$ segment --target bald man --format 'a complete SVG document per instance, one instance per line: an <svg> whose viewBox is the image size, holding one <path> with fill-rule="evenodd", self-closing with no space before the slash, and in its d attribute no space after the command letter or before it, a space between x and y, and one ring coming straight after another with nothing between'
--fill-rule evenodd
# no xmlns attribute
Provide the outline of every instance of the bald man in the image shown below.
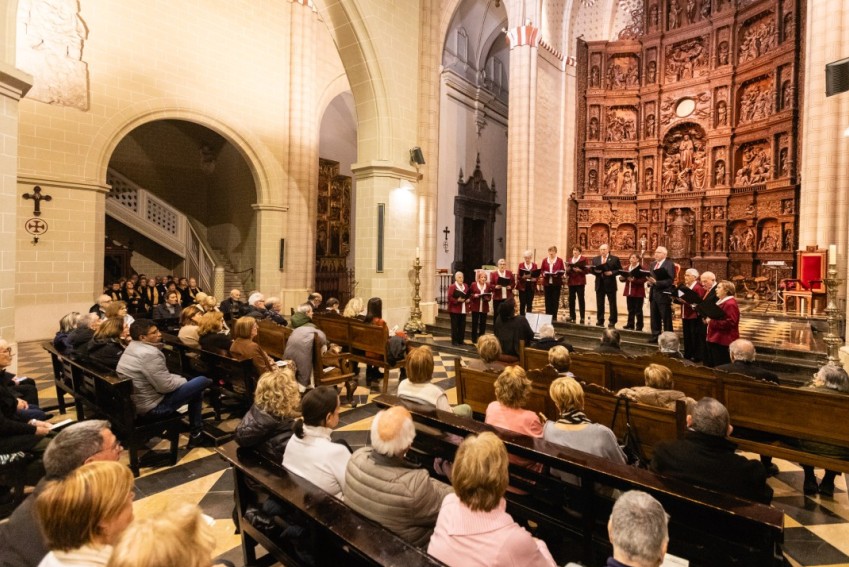
<svg viewBox="0 0 849 567"><path fill-rule="evenodd" d="M597 303L597 319L596 326L604 327L605 311L605 297L609 305L609 328L615 328L618 317L617 304L617 291L618 287L616 275L622 268L619 258L610 253L608 244L602 244L599 248L599 255L592 259L592 266L594 267L596 299Z"/></svg>

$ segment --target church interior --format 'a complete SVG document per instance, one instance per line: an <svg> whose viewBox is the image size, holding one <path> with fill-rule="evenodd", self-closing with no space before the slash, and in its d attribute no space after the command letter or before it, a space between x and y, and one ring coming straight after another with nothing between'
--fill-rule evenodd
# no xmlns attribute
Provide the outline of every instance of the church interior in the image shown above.
<svg viewBox="0 0 849 567"><path fill-rule="evenodd" d="M846 364L845 329L849 267L849 92L835 92L825 67L849 56L849 2L842 0L255 0L204 1L0 0L0 334L15 354L5 372L35 379L42 409L61 406L59 358L45 350L66 313L87 313L109 287L134 275L187 277L220 302L239 289L244 302L256 292L277 298L278 312L290 320L313 292L340 300L381 298L385 327L407 331L407 348L428 345L434 352L433 380L455 405L471 402L476 394L460 378L459 368L479 357L473 340L454 345L448 313L455 273L472 283L479 269L493 270L501 258L513 269L527 252L539 264L553 244L567 260L577 246L589 259L605 246L624 263L634 253L641 264L651 262L658 247L667 250L679 283L688 269L734 283L740 312L739 337L753 342L762 365L780 376L781 391L805 386L821 366ZM237 565L310 563L296 553L285 560L268 548L251 557L232 519L242 482L214 447L181 447L176 462L166 464L169 440L157 433L144 443L134 505L136 518L157 516L176 502L195 504L214 520L215 554ZM771 510L778 510L775 566L849 565L849 462L843 457L831 495L808 492L796 450L776 449ZM388 367L380 392L360 378L347 405L343 390L340 421L332 436L355 450L369 445L369 429L383 397L398 394L403 362ZM555 331L582 354L595 348L604 325L591 275L586 286L587 324L570 323L566 286L554 311ZM623 349L638 361L656 353L649 334L650 300L640 304L646 332L622 326L630 307L619 286L615 298ZM241 416L215 420L215 445L229 443ZM730 381L715 390L732 415L758 404L732 401ZM589 557L548 543L559 565ZM812 438L849 452L849 438L839 432ZM523 525L545 541L547 525L530 514ZM360 551L354 564L398 564ZM51 422L82 417L71 403L66 414L51 410ZM759 453L744 442L739 453L757 461ZM801 423L800 410L771 408ZM617 369L597 382L613 390ZM846 429L825 418L817 430ZM544 311L542 291L534 297L534 311ZM685 331L678 311L672 331ZM695 566L705 559L678 553Z"/></svg>

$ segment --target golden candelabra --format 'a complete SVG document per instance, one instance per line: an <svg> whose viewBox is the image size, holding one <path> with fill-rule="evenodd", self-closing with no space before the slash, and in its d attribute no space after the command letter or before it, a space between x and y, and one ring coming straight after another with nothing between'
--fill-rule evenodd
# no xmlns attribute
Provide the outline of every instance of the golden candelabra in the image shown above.
<svg viewBox="0 0 849 567"><path fill-rule="evenodd" d="M420 291L420 274L422 267L419 257L417 255L413 268L415 272L414 287L413 304L410 319L404 327L405 331L409 334L421 333L425 332L425 326L421 319L421 314L420 304L421 300Z"/></svg>
<svg viewBox="0 0 849 567"><path fill-rule="evenodd" d="M828 327L828 331L823 339L827 346L827 354L828 364L836 365L840 365L839 355L839 351L842 341L839 335L839 311L837 305L838 288L842 280L838 278L837 263L831 263L831 257L825 280L827 297L827 306L825 310Z"/></svg>

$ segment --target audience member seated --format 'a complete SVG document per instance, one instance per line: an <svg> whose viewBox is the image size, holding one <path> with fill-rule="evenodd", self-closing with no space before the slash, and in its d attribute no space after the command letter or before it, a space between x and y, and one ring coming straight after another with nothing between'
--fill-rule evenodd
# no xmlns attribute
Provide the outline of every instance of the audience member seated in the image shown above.
<svg viewBox="0 0 849 567"><path fill-rule="evenodd" d="M0 387L8 388L15 397L24 402L29 407L22 411L17 412L26 420L33 419L43 420L49 418L39 407L39 396L36 382L32 378L24 377L18 377L6 370L11 364L15 352L6 340L0 337Z"/></svg>
<svg viewBox="0 0 849 567"><path fill-rule="evenodd" d="M166 292L165 303L155 306L153 313L153 320L164 319L175 319L179 317L182 308L181 306L179 293L175 291Z"/></svg>
<svg viewBox="0 0 849 567"><path fill-rule="evenodd" d="M548 366L554 369L560 377L568 377L575 378L575 375L569 371L571 364L571 358L569 350L562 346L555 346L548 351Z"/></svg>
<svg viewBox="0 0 849 567"><path fill-rule="evenodd" d="M342 500L346 477L346 469L351 456L351 451L347 446L340 443L334 443L331 438L332 431L339 423L340 400L337 390L329 386L320 386L304 395L301 405L302 417L294 422L294 435L286 446L282 465L289 471L308 480L333 496Z"/></svg>
<svg viewBox="0 0 849 567"><path fill-rule="evenodd" d="M393 532L412 544L421 547L429 541L444 497L452 492L452 487L430 477L427 470L405 459L405 455L411 446L415 437L415 428L409 411L399 405L380 412L373 419L370 432L371 445L357 450L348 463L343 493L346 503L354 510Z"/></svg>
<svg viewBox="0 0 849 567"><path fill-rule="evenodd" d="M650 468L655 472L708 488L729 493L767 504L771 502L773 491L766 481L767 475L762 463L735 454L736 445L727 438L733 430L727 409L718 401L708 396L698 401L687 421L688 430L682 439L663 441L656 445Z"/></svg>
<svg viewBox="0 0 849 567"><path fill-rule="evenodd" d="M97 298L97 303L90 308L89 313L95 313L101 319L106 319L106 308L112 303L113 299L111 295L106 294L102 294Z"/></svg>
<svg viewBox="0 0 849 567"><path fill-rule="evenodd" d="M53 346L60 352L71 352L73 348L69 336L72 331L76 328L79 312L74 311L65 315L65 316L60 319L60 328L57 332L52 342Z"/></svg>
<svg viewBox="0 0 849 567"><path fill-rule="evenodd" d="M307 302L310 303L315 311L318 311L320 307L323 300L322 294L315 292L308 294Z"/></svg>
<svg viewBox="0 0 849 567"><path fill-rule="evenodd" d="M282 326L286 326L289 324L281 313L283 305L279 297L270 297L264 302L267 310L268 318L272 320L275 323Z"/></svg>
<svg viewBox="0 0 849 567"><path fill-rule="evenodd" d="M256 319L250 316L244 316L237 320L233 327L233 334L234 340L230 347L230 354L240 360L244 360L248 359L252 360L257 376L275 369L276 365L272 358L254 341L258 333L258 328Z"/></svg>
<svg viewBox="0 0 849 567"><path fill-rule="evenodd" d="M647 493L632 490L621 495L614 505L608 524L609 538L613 547L613 556L608 559L607 567L656 567L664 562L669 539L668 532L668 516L660 503Z"/></svg>
<svg viewBox="0 0 849 567"><path fill-rule="evenodd" d="M246 306L241 300L241 291L237 289L232 289L228 298L221 302L219 308L227 321L237 319L246 313Z"/></svg>
<svg viewBox="0 0 849 567"><path fill-rule="evenodd" d="M222 567L227 566L232 567L231 563L222 561L214 562L212 556L216 541L215 535L198 507L192 504L184 504L165 510L161 513L147 519L136 521L126 530L114 549L107 567Z"/></svg>
<svg viewBox="0 0 849 567"><path fill-rule="evenodd" d="M96 313L87 313L78 316L76 327L68 334L68 340L71 346L71 353L77 357L84 357L89 341L93 338L95 330L99 327L101 320Z"/></svg>
<svg viewBox="0 0 849 567"><path fill-rule="evenodd" d="M778 375L755 364L756 351L752 342L745 339L738 339L729 344L729 352L731 363L720 365L715 367L716 369L741 374L753 378L769 381L778 384L779 380Z"/></svg>
<svg viewBox="0 0 849 567"><path fill-rule="evenodd" d="M621 348L620 343L621 340L619 332L615 329L607 328L602 331L600 343L594 350L594 352L612 354L627 355Z"/></svg>
<svg viewBox="0 0 849 567"><path fill-rule="evenodd" d="M434 367L433 351L426 345L415 349L408 355L406 363L408 379L401 381L398 387L398 396L415 402L431 406L441 410L448 411L466 417L472 417L471 407L467 404L462 404L452 407L449 402L444 390L432 382Z"/></svg>
<svg viewBox="0 0 849 567"><path fill-rule="evenodd" d="M165 357L161 350L161 332L151 320L139 319L133 323L130 329L132 340L125 350L117 366L117 373L133 380L133 390L132 399L138 415L156 417L175 413L183 404L188 404L190 429L189 447L203 446L207 441L202 434L202 401L203 391L211 385L212 381L205 376L198 376L188 380L180 375L169 373Z"/></svg>
<svg viewBox="0 0 849 567"><path fill-rule="evenodd" d="M389 364L394 366L398 362L403 360L406 354L406 336L403 331L390 334L388 341L388 351L387 360ZM364 320L365 323L383 327L388 330L388 325L382 318L382 300L376 296L368 300L367 311ZM373 382L378 382L383 378L378 367L367 365L366 381L369 386ZM373 358L382 358L382 353L366 352L365 356ZM320 294L311 294L311 303L315 304L315 300L314 296L317 296L320 304L321 298ZM406 378L406 370L402 368L400 374L401 379Z"/></svg>
<svg viewBox="0 0 849 567"><path fill-rule="evenodd" d="M485 422L492 425L534 437L542 437L543 429L538 416L533 411L522 409L526 403L530 394L532 385L523 368L516 366L509 366L499 375L494 384L496 400L490 403L486 409Z"/></svg>
<svg viewBox="0 0 849 567"><path fill-rule="evenodd" d="M222 351L228 353L233 342L231 338L222 332L224 327L224 315L218 311L212 311L201 315L197 328L200 348L207 351L219 353Z"/></svg>
<svg viewBox="0 0 849 567"><path fill-rule="evenodd" d="M125 349L121 339L126 325L122 317L110 317L100 323L86 349L86 359L106 369L115 370Z"/></svg>
<svg viewBox="0 0 849 567"><path fill-rule="evenodd" d="M344 317L364 320L364 313L365 307L363 299L359 297L353 297L347 302L342 314Z"/></svg>
<svg viewBox="0 0 849 567"><path fill-rule="evenodd" d="M494 323L494 333L500 343L502 354L501 360L507 362L515 362L519 360L519 353L520 341L524 340L527 345L533 340L534 334L526 318L515 316L515 301L511 298L507 298L499 307L497 316Z"/></svg>
<svg viewBox="0 0 849 567"><path fill-rule="evenodd" d="M253 317L255 320L259 321L270 317L270 313L266 307L264 295L258 292L254 292L249 297L249 304L247 316Z"/></svg>
<svg viewBox="0 0 849 567"><path fill-rule="evenodd" d="M692 361L687 360L680 351L680 342L677 334L671 331L663 331L658 337L658 349L659 353L669 358L673 358L680 361L685 364L691 364Z"/></svg>
<svg viewBox="0 0 849 567"><path fill-rule="evenodd" d="M326 351L327 338L325 334L312 322L313 312L313 306L309 303L304 303L298 307L292 318L292 325L293 331L287 340L283 358L294 360L297 369L296 376L299 389L302 393L309 388L315 387L316 383L313 366L314 354L314 345L317 340L322 352ZM322 372L323 368L318 368L317 372Z"/></svg>
<svg viewBox="0 0 849 567"><path fill-rule="evenodd" d="M178 337L183 344L195 348L200 348L199 337L199 330L198 326L203 312L202 308L197 305L190 305L182 310L180 316L180 329L178 333Z"/></svg>
<svg viewBox="0 0 849 567"><path fill-rule="evenodd" d="M262 375L258 381L254 395L254 402L235 430L235 440L242 447L253 448L276 463L281 463L285 449L292 435L292 426L295 418L299 416L300 397L292 368L276 368Z"/></svg>
<svg viewBox="0 0 849 567"><path fill-rule="evenodd" d="M645 386L638 386L631 388L624 388L617 392L617 396L623 396L636 402L653 406L674 409L678 399L684 399L688 408L688 413L692 412L696 401L688 397L682 392L673 389L674 385L672 371L668 368L658 364L650 364L644 370Z"/></svg>
<svg viewBox="0 0 849 567"><path fill-rule="evenodd" d="M574 378L562 377L553 381L548 391L558 410L559 419L555 421L550 420L545 423L543 437L547 441L566 447L608 459L617 463L626 464L626 458L614 434L608 427L591 421L584 413L584 393L582 387Z"/></svg>
<svg viewBox="0 0 849 567"><path fill-rule="evenodd" d="M120 458L122 447L109 428L109 423L102 420L88 420L72 424L58 433L50 442L43 455L45 475L33 491L15 510L6 523L0 523L0 555L3 565L14 565L18 567L36 567L48 552L47 545L40 530L38 520L35 514L35 500L42 491L48 481L63 479L72 471L86 463L103 460L116 461Z"/></svg>
<svg viewBox="0 0 849 567"><path fill-rule="evenodd" d="M804 388L835 395L849 396L849 376L842 367L830 364L821 367L812 380L813 381ZM802 465L804 472L804 493L808 495L816 494L818 492L824 496L833 497L834 493L834 479L839 473L835 471L825 470L822 481L817 486L817 479L814 472L814 467L807 465ZM805 440L792 441L805 451L825 456L849 460L849 449L829 444ZM849 474L846 474L847 486L849 486Z"/></svg>
<svg viewBox="0 0 849 567"><path fill-rule="evenodd" d="M480 359L473 358L468 361L467 367L475 370L499 373L508 366L500 360L502 355L501 345L497 337L492 334L486 334L479 337L476 346Z"/></svg>
<svg viewBox="0 0 849 567"><path fill-rule="evenodd" d="M459 446L453 464L452 483L455 492L444 497L427 552L447 565L462 567L473 566L490 567L494 566L553 567L555 563L545 543L536 538L516 523L506 511L505 493L509 483L508 456L504 443L494 433L486 432L476 435L470 435Z"/></svg>
<svg viewBox="0 0 849 567"><path fill-rule="evenodd" d="M184 277L180 277L177 282L176 289L180 296L180 307L185 308L194 303L194 298L189 289L188 279Z"/></svg>
<svg viewBox="0 0 849 567"><path fill-rule="evenodd" d="M128 312L127 304L122 300L120 301L114 301L106 308L106 318L119 317L123 319L128 328L133 323L134 319Z"/></svg>
<svg viewBox="0 0 849 567"><path fill-rule="evenodd" d="M134 482L132 473L127 466L113 461L98 461L82 465L67 474L65 478L48 482L36 501L37 515L50 552L42 560L38 567L105 566L112 552L112 547L133 519Z"/></svg>
<svg viewBox="0 0 849 567"><path fill-rule="evenodd" d="M144 311L144 305L142 296L137 290L133 281L126 281L122 289L121 299L125 302L128 312L137 314Z"/></svg>
<svg viewBox="0 0 849 567"><path fill-rule="evenodd" d="M341 315L340 310L340 303L338 299L334 297L330 297L325 304L325 309L324 314L332 314Z"/></svg>
<svg viewBox="0 0 849 567"><path fill-rule="evenodd" d="M574 351L574 347L570 343L566 342L565 337L559 340L555 336L555 330L553 325L547 323L539 326L539 339L532 342L525 347L541 350L545 350L547 351L556 346L560 346L564 347L570 352Z"/></svg>

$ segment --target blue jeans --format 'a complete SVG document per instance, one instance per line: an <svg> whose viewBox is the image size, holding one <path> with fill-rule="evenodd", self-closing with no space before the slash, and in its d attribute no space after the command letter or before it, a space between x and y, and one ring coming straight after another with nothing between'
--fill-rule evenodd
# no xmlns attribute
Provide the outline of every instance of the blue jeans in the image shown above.
<svg viewBox="0 0 849 567"><path fill-rule="evenodd" d="M161 416L176 412L183 404L188 404L190 426L193 433L201 430L202 426L202 392L212 384L212 380L203 376L199 376L189 380L184 384L175 390L165 395L162 401L148 413L153 416Z"/></svg>

